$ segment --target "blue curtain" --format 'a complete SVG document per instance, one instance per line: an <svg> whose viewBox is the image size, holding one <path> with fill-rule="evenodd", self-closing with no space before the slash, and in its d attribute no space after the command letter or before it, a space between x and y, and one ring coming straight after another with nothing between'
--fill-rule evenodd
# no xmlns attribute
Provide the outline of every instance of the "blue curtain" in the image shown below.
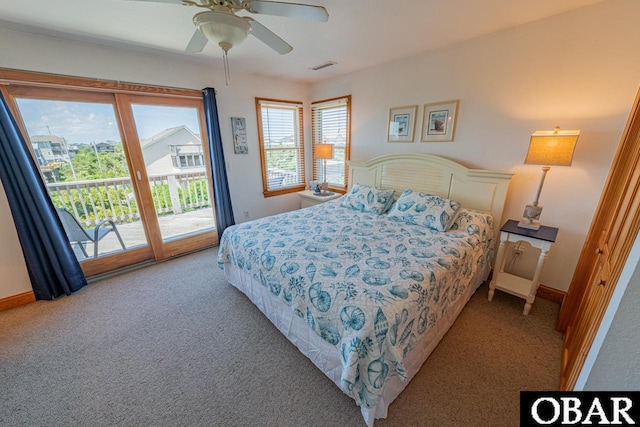
<svg viewBox="0 0 640 427"><path fill-rule="evenodd" d="M211 165L214 190L215 205L218 236L221 237L225 229L235 223L232 207L225 165L225 161L220 130L215 93L214 88L205 88L203 92L204 110L206 119L207 135L209 143L209 150L211 154Z"/></svg>
<svg viewBox="0 0 640 427"><path fill-rule="evenodd" d="M54 207L28 148L23 139L3 97L0 92L0 177L7 197L23 252L28 272L36 299L52 299L63 294L69 295L86 285L86 279L67 239Z"/></svg>

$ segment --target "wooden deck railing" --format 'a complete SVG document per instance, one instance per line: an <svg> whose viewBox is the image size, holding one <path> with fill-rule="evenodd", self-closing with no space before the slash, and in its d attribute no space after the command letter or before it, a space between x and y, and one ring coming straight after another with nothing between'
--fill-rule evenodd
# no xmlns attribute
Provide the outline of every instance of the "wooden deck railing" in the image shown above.
<svg viewBox="0 0 640 427"><path fill-rule="evenodd" d="M107 218L117 223L123 223L138 220L140 216L137 203L130 178L111 178L107 179L54 183L46 184L55 207L64 208L73 213L84 226L92 226ZM155 209L158 215L171 214L177 214L187 211L211 206L207 179L204 172L162 174L148 175Z"/></svg>

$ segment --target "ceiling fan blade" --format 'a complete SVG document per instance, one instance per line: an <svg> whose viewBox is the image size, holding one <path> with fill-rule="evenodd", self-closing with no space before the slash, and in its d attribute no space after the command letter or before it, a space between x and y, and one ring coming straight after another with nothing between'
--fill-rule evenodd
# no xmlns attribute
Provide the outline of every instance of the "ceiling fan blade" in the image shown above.
<svg viewBox="0 0 640 427"><path fill-rule="evenodd" d="M296 18L320 22L326 22L329 16L328 13L324 7L293 3L287 3L274 1L260 0L253 0L248 3L250 8L257 13L262 14L279 16Z"/></svg>
<svg viewBox="0 0 640 427"><path fill-rule="evenodd" d="M197 28L192 37L185 50L186 51L192 53L198 53L202 51L208 42L208 40L204 34L199 30Z"/></svg>
<svg viewBox="0 0 640 427"><path fill-rule="evenodd" d="M251 34L280 54L286 54L293 50L293 47L278 36L258 22L248 17L243 17L251 26Z"/></svg>

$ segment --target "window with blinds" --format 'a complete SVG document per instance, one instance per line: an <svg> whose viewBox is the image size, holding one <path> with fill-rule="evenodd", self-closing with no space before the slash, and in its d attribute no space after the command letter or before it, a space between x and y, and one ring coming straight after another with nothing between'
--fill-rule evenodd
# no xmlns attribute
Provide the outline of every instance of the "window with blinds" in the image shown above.
<svg viewBox="0 0 640 427"><path fill-rule="evenodd" d="M263 188L265 197L303 190L305 182L303 126L303 108L301 102L295 102L256 98L256 105L263 180Z"/></svg>
<svg viewBox="0 0 640 427"><path fill-rule="evenodd" d="M334 158L326 161L326 179L331 190L345 190L348 182L348 168L347 162L350 157L350 129L351 95L315 102L311 103L312 121L312 145L321 144L334 144ZM324 160L316 159L314 148L313 153L313 180L324 182Z"/></svg>

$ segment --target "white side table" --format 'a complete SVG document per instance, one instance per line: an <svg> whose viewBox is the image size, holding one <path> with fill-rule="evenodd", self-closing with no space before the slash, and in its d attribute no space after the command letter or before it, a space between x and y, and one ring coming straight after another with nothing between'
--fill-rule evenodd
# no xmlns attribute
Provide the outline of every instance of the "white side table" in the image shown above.
<svg viewBox="0 0 640 427"><path fill-rule="evenodd" d="M312 191L306 190L297 193L300 198L301 204L301 208L304 208L322 203L331 200L338 198L343 194L330 192L326 196L318 195Z"/></svg>
<svg viewBox="0 0 640 427"><path fill-rule="evenodd" d="M557 236L558 228L543 226L538 230L533 230L517 227L518 221L514 220L509 220L501 227L500 243L498 251L492 280L489 286L488 300L491 301L494 295L494 290L498 289L526 300L523 315L528 314L535 299L536 293L539 286L539 278L549 251ZM504 268L506 260L506 247L508 242L513 243L523 241L528 243L533 247L540 249L540 253L534 275L531 280L508 273L504 272Z"/></svg>

